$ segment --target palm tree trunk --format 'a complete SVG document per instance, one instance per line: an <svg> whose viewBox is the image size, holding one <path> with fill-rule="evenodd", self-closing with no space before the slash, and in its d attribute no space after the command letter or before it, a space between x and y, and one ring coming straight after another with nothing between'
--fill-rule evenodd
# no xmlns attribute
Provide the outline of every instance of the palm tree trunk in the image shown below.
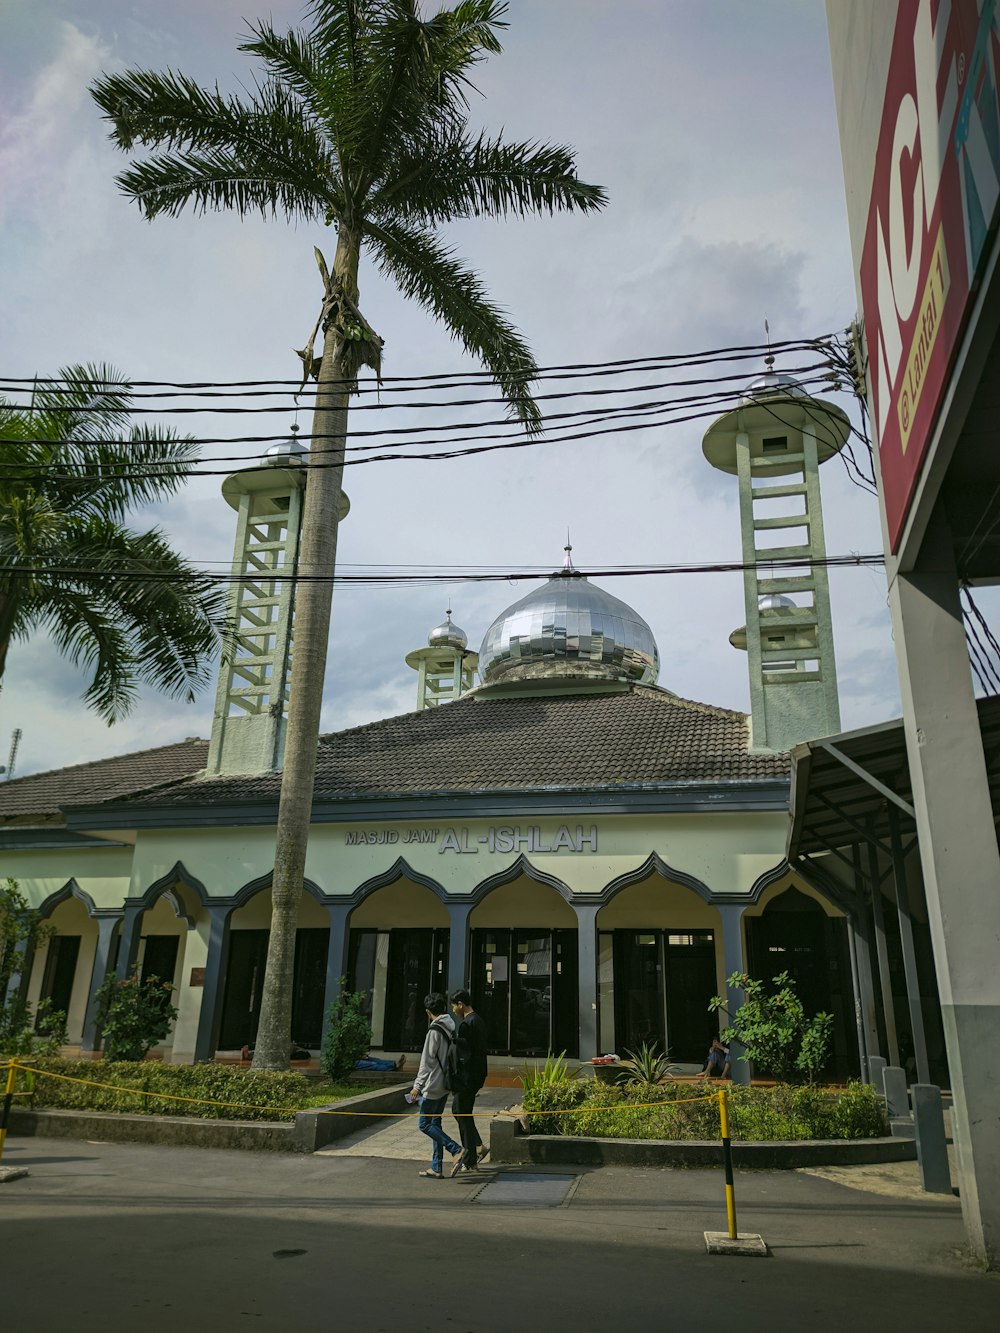
<svg viewBox="0 0 1000 1333"><path fill-rule="evenodd" d="M335 568L349 395L344 388L349 376L340 354L345 344L335 328L326 326L317 392L312 442L304 501L298 563L299 581L295 592L294 637L287 727L278 818L272 891L272 917L259 1024L253 1061L253 1069L287 1070L290 1064L293 975L298 908L302 890L312 805L332 599L332 578ZM341 226L332 278L356 302L359 238Z"/></svg>

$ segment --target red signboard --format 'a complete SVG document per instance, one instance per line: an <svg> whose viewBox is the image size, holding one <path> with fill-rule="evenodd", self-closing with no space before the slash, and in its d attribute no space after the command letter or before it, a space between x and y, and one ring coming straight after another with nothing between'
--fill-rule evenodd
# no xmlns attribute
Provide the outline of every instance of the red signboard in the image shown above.
<svg viewBox="0 0 1000 1333"><path fill-rule="evenodd" d="M869 363L869 375L891 549L896 552L922 466L1000 198L1000 108L997 73L1000 57L1000 17L994 0L899 0L875 163L860 278Z"/></svg>

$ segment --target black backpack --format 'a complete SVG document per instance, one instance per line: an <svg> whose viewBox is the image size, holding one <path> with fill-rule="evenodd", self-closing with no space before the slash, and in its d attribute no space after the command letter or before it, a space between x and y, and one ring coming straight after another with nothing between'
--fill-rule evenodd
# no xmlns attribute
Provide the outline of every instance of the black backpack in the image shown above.
<svg viewBox="0 0 1000 1333"><path fill-rule="evenodd" d="M437 1028L446 1040L447 1044L444 1060L438 1055L437 1059L442 1072L445 1089L450 1092L462 1089L463 1081L459 1045L458 1040L442 1025Z"/></svg>

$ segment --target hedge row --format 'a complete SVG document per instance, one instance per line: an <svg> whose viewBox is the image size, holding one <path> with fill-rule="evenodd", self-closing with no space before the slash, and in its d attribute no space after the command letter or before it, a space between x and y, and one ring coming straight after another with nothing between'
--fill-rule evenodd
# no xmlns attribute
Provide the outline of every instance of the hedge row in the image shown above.
<svg viewBox="0 0 1000 1333"><path fill-rule="evenodd" d="M173 1065L154 1061L113 1063L103 1061L44 1058L30 1061L38 1070L89 1081L84 1084L37 1074L29 1105L39 1109L62 1109L241 1120L292 1120L297 1110L316 1100L317 1086L298 1072L257 1071L219 1064ZM194 1099L208 1099L208 1104L172 1100L162 1095L139 1096L127 1089ZM25 1091L25 1074L18 1075L17 1091Z"/></svg>
<svg viewBox="0 0 1000 1333"><path fill-rule="evenodd" d="M523 1107L533 1113L528 1120L530 1133L656 1140L710 1140L720 1138L718 1101L704 1099L708 1092L717 1090L717 1085L668 1083L656 1086L607 1084L592 1078L565 1079L524 1089ZM733 1140L760 1142L814 1139L851 1139L881 1137L890 1133L884 1106L873 1087L853 1082L844 1089L780 1085L769 1089L730 1085L730 1127ZM577 1113L553 1114L556 1109Z"/></svg>

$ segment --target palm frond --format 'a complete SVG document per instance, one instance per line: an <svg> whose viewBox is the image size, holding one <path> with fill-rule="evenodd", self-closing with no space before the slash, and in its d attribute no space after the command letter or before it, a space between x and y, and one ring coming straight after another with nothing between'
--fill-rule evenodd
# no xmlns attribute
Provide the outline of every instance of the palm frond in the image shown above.
<svg viewBox="0 0 1000 1333"><path fill-rule="evenodd" d="M507 399L514 414L531 434L541 430L541 414L528 388L537 374L537 365L524 339L498 306L490 300L481 279L427 229L401 223L369 224L366 240L370 239L378 268L397 285L404 296L417 300L447 327L455 338L487 367Z"/></svg>
<svg viewBox="0 0 1000 1333"><path fill-rule="evenodd" d="M57 649L75 665L93 674L83 697L87 704L111 725L128 715L135 703L138 693L138 683L124 630L108 615L106 606L94 603L89 591L70 588L52 588L31 607L27 618L32 629L47 628Z"/></svg>
<svg viewBox="0 0 1000 1333"><path fill-rule="evenodd" d="M373 212L388 205L431 225L463 217L519 215L543 211L590 211L602 208L608 199L604 188L584 183L577 178L572 150L567 147L532 143L510 143L482 136L470 142L463 130L449 129L430 143L408 143L390 165L391 177L371 199Z"/></svg>
<svg viewBox="0 0 1000 1333"><path fill-rule="evenodd" d="M190 201L199 212L211 207L235 208L241 215L252 212L314 218L341 207L339 167L307 107L275 78L258 85L252 104L200 88L195 82L172 72L161 75L138 71L99 79L90 91L112 125L111 137L124 149L138 142L164 150L122 173L116 180L125 194L137 201L148 219L160 214L177 215Z"/></svg>
<svg viewBox="0 0 1000 1333"><path fill-rule="evenodd" d="M86 701L111 722L125 715L132 705L137 682L149 683L170 697L189 699L212 678L212 656L225 620L226 592L173 551L159 530L137 534L94 518L64 534L58 568L54 568L28 614L50 627L58 647L76 664L91 667L95 676L87 692Z"/></svg>

